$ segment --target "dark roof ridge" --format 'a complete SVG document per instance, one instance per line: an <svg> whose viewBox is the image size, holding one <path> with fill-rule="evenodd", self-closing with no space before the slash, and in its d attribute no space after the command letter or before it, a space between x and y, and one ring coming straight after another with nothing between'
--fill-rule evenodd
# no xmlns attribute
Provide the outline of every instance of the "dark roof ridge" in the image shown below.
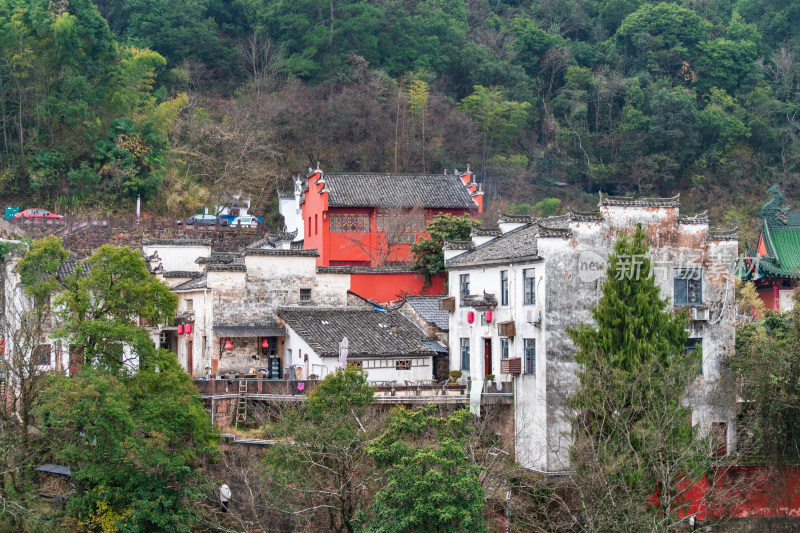
<svg viewBox="0 0 800 533"><path fill-rule="evenodd" d="M500 216L497 223L526 223L531 222L535 219L529 215L516 215L504 213L500 213Z"/></svg>
<svg viewBox="0 0 800 533"><path fill-rule="evenodd" d="M641 207L657 207L680 208L680 192L674 196L662 198L660 197L642 197L620 196L610 196L600 192L600 199L597 207L604 206Z"/></svg>
<svg viewBox="0 0 800 533"><path fill-rule="evenodd" d="M686 215L679 215L679 224L709 224L708 210L705 210L692 216Z"/></svg>

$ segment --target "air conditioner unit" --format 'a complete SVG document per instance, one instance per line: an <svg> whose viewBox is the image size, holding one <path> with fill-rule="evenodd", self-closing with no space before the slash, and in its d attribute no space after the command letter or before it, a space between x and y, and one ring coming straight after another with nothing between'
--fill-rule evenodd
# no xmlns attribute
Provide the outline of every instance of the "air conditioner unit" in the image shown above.
<svg viewBox="0 0 800 533"><path fill-rule="evenodd" d="M691 310L691 319L694 321L708 321L709 317L709 311L707 308L697 307L693 307Z"/></svg>
<svg viewBox="0 0 800 533"><path fill-rule="evenodd" d="M528 309L526 313L526 321L533 324L541 324L542 318L541 309Z"/></svg>

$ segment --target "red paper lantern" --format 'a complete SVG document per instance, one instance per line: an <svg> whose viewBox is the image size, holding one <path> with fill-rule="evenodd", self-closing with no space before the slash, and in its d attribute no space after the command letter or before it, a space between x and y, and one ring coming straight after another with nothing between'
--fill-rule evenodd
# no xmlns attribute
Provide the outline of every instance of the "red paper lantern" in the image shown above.
<svg viewBox="0 0 800 533"><path fill-rule="evenodd" d="M185 327L185 332L187 335L192 333L193 328L192 324L186 324Z"/></svg>
<svg viewBox="0 0 800 533"><path fill-rule="evenodd" d="M473 311L469 311L467 314L467 320L469 324L472 324L473 323L475 319L475 315Z"/></svg>
<svg viewBox="0 0 800 533"><path fill-rule="evenodd" d="M261 344L261 347L266 349L267 348L269 347L269 343L267 338L265 337L264 337Z"/></svg>
<svg viewBox="0 0 800 533"><path fill-rule="evenodd" d="M230 338L227 338L224 347L226 350L230 350L234 347Z"/></svg>
<svg viewBox="0 0 800 533"><path fill-rule="evenodd" d="M183 335L184 333L184 326L181 324L177 326L177 334L179 335Z"/></svg>
<svg viewBox="0 0 800 533"><path fill-rule="evenodd" d="M493 316L493 312L491 311L487 311L485 314L485 322L487 323L491 323L492 321Z"/></svg>

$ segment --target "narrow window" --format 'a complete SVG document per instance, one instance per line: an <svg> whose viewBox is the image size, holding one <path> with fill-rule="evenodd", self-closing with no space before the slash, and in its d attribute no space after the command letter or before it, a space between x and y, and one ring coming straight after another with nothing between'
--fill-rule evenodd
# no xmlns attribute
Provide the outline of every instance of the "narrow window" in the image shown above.
<svg viewBox="0 0 800 533"><path fill-rule="evenodd" d="M463 300L465 296L469 295L470 285L469 278L469 274L461 274L459 280L460 278L460 306L466 306Z"/></svg>
<svg viewBox="0 0 800 533"><path fill-rule="evenodd" d="M314 217L314 231L315 235L318 234L318 214L315 214Z"/></svg>
<svg viewBox="0 0 800 533"><path fill-rule="evenodd" d="M523 269L523 305L535 305L535 269Z"/></svg>
<svg viewBox="0 0 800 533"><path fill-rule="evenodd" d="M702 269L675 269L674 274L674 305L686 305L693 306L702 304Z"/></svg>
<svg viewBox="0 0 800 533"><path fill-rule="evenodd" d="M507 306L509 301L508 288L509 288L508 281L508 271L504 270L500 272L500 282L501 306Z"/></svg>
<svg viewBox="0 0 800 533"><path fill-rule="evenodd" d="M461 371L469 371L470 367L470 338L460 338L461 360Z"/></svg>
<svg viewBox="0 0 800 533"><path fill-rule="evenodd" d="M186 310L189 311L193 311L193 299L188 299L184 302L186 302Z"/></svg>
<svg viewBox="0 0 800 533"><path fill-rule="evenodd" d="M508 358L509 356L509 339L507 338L501 338L500 340L501 356L503 358Z"/></svg>
<svg viewBox="0 0 800 533"><path fill-rule="evenodd" d="M536 372L536 352L535 339L524 339L524 362L525 366L524 370L525 374L529 374L534 375Z"/></svg>

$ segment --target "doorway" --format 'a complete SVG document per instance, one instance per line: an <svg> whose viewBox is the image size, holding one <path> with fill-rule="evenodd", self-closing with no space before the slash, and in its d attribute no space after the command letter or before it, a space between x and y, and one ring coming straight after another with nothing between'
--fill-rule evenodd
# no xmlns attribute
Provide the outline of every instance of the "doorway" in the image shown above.
<svg viewBox="0 0 800 533"><path fill-rule="evenodd" d="M484 375L488 375L493 374L492 369L492 338L484 338Z"/></svg>
<svg viewBox="0 0 800 533"><path fill-rule="evenodd" d="M186 345L187 347L187 355L186 359L187 363L187 371L189 375L193 377L193 341L189 340Z"/></svg>

